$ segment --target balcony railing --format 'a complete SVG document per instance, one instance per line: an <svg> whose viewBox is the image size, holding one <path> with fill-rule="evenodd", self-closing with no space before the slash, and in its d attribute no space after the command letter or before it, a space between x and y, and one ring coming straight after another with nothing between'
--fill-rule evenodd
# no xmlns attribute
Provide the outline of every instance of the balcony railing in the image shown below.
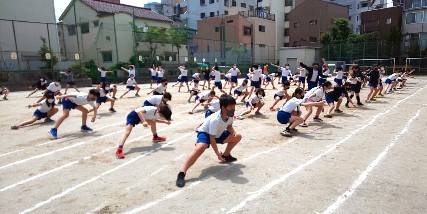
<svg viewBox="0 0 427 214"><path fill-rule="evenodd" d="M247 11L240 11L239 14L240 15L246 18L251 17L256 17L265 19L273 21L275 21L275 14L270 13L260 10L249 10Z"/></svg>

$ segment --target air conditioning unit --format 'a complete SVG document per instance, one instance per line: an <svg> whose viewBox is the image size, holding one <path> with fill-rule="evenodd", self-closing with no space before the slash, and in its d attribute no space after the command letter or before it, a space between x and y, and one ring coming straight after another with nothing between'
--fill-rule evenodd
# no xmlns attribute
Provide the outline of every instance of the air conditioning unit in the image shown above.
<svg viewBox="0 0 427 214"><path fill-rule="evenodd" d="M110 41L111 40L110 36L106 36L106 40Z"/></svg>

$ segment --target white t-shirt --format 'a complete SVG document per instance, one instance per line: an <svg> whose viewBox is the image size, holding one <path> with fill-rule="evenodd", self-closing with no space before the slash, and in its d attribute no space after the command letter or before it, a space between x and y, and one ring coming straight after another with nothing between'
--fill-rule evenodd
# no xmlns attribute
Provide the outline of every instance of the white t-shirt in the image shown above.
<svg viewBox="0 0 427 214"><path fill-rule="evenodd" d="M156 76L157 74L156 70L152 68L150 68L151 74L151 76Z"/></svg>
<svg viewBox="0 0 427 214"><path fill-rule="evenodd" d="M127 81L127 86L134 86L135 83L136 85L136 80L131 78L130 77Z"/></svg>
<svg viewBox="0 0 427 214"><path fill-rule="evenodd" d="M49 106L47 106L47 99L45 99L39 103L41 104L41 105L37 107L37 111L38 110L43 113L46 113L53 108L52 104L49 108Z"/></svg>
<svg viewBox="0 0 427 214"><path fill-rule="evenodd" d="M226 120L228 121L224 121L221 116L221 111L217 111L217 112L211 115L207 118L205 120L203 124L198 128L198 132L204 132L215 137L215 138L219 138L227 127L233 123L233 119L234 118L230 117Z"/></svg>
<svg viewBox="0 0 427 214"><path fill-rule="evenodd" d="M77 97L70 97L68 98L71 102L81 106L89 104L90 105L93 107L95 107L95 103L96 102L87 100L88 94L82 93L71 93Z"/></svg>
<svg viewBox="0 0 427 214"><path fill-rule="evenodd" d="M313 69L313 71L312 76L310 80L311 82L315 82L318 76L318 70Z"/></svg>
<svg viewBox="0 0 427 214"><path fill-rule="evenodd" d="M201 73L194 73L192 76L192 78L196 78L195 79L199 78L200 74Z"/></svg>
<svg viewBox="0 0 427 214"><path fill-rule="evenodd" d="M231 68L229 71L230 75L231 73L231 76L235 77L233 76L237 76L240 71L238 68L233 69L235 68Z"/></svg>
<svg viewBox="0 0 427 214"><path fill-rule="evenodd" d="M253 71L252 81L257 82L259 81L262 73L262 69L258 69Z"/></svg>
<svg viewBox="0 0 427 214"><path fill-rule="evenodd" d="M166 89L167 89L167 84L166 86L162 86L164 85L160 83L161 84L158 84L155 91L158 93L163 94Z"/></svg>
<svg viewBox="0 0 427 214"><path fill-rule="evenodd" d="M211 98L210 93L212 91L204 91L206 92L202 92L198 95L199 97L200 98L204 100L207 100Z"/></svg>
<svg viewBox="0 0 427 214"><path fill-rule="evenodd" d="M394 80L396 80L398 77L399 76L395 73L394 73L387 78L387 79Z"/></svg>
<svg viewBox="0 0 427 214"><path fill-rule="evenodd" d="M147 97L147 101L153 105L157 105L156 106L160 105L160 104L162 101L163 95L154 95L152 96L148 98Z"/></svg>
<svg viewBox="0 0 427 214"><path fill-rule="evenodd" d="M300 77L306 77L306 70L304 68L300 68L302 69L299 69L300 73Z"/></svg>
<svg viewBox="0 0 427 214"><path fill-rule="evenodd" d="M220 103L217 99L216 101L214 101L210 103L209 102L209 107L208 109L212 112L216 112L220 110Z"/></svg>
<svg viewBox="0 0 427 214"><path fill-rule="evenodd" d="M263 74L261 74L261 77L264 81L266 79L267 75Z"/></svg>
<svg viewBox="0 0 427 214"><path fill-rule="evenodd" d="M106 97L107 95L104 90L103 88L99 88L100 96L101 97Z"/></svg>
<svg viewBox="0 0 427 214"><path fill-rule="evenodd" d="M158 70L157 74L159 78L165 77L164 76L165 71L161 69L162 70Z"/></svg>
<svg viewBox="0 0 427 214"><path fill-rule="evenodd" d="M221 75L220 71L213 70L213 75L215 76L215 80L213 81L217 82L221 82Z"/></svg>
<svg viewBox="0 0 427 214"><path fill-rule="evenodd" d="M232 75L230 74L232 73L228 73L224 76L230 79Z"/></svg>
<svg viewBox="0 0 427 214"><path fill-rule="evenodd" d="M251 99L249 99L252 104L256 104L256 103L260 102L261 98L260 100L260 96L259 98L256 94L254 94L249 98Z"/></svg>
<svg viewBox="0 0 427 214"><path fill-rule="evenodd" d="M322 87L317 87L315 88L314 88L307 92L304 98L307 99L312 95L315 94L315 96L310 99L312 100L306 100L308 101L317 102L321 100L325 95L325 93Z"/></svg>
<svg viewBox="0 0 427 214"><path fill-rule="evenodd" d="M328 69L324 71L323 70L323 75L326 76L328 76L330 72L330 70Z"/></svg>
<svg viewBox="0 0 427 214"><path fill-rule="evenodd" d="M107 71L101 70L99 70L99 71L101 75L101 77L106 77L106 75Z"/></svg>
<svg viewBox="0 0 427 214"><path fill-rule="evenodd" d="M280 96L284 96L287 92L287 90L284 90L283 88L278 90L275 92L276 95L282 97Z"/></svg>
<svg viewBox="0 0 427 214"><path fill-rule="evenodd" d="M181 75L186 77L188 72L188 70L180 68L181 74Z"/></svg>
<svg viewBox="0 0 427 214"><path fill-rule="evenodd" d="M144 111L144 119L149 120L156 120L160 118L160 115L156 113L157 109L157 107L153 106L143 106L145 107L140 107L134 110L136 112L140 112Z"/></svg>
<svg viewBox="0 0 427 214"><path fill-rule="evenodd" d="M248 88L248 87L247 83L246 85L239 85L235 90L242 92Z"/></svg>
<svg viewBox="0 0 427 214"><path fill-rule="evenodd" d="M130 77L133 73L134 77L136 77L136 73L135 69L131 69L129 70L125 70L128 72L129 76Z"/></svg>
<svg viewBox="0 0 427 214"><path fill-rule="evenodd" d="M281 70L282 76L288 77L287 76L291 75L291 70L287 69L283 67L281 67Z"/></svg>
<svg viewBox="0 0 427 214"><path fill-rule="evenodd" d="M335 73L337 74L336 77L338 79L342 79L343 75L343 72L344 71L340 70Z"/></svg>
<svg viewBox="0 0 427 214"><path fill-rule="evenodd" d="M294 97L289 100L289 101L284 104L280 110L281 111L287 112L290 113L295 110L298 106L300 106L303 101L303 99L298 99L295 97Z"/></svg>
<svg viewBox="0 0 427 214"><path fill-rule="evenodd" d="M56 82L52 82L52 84L51 82L47 88L49 91L56 92L60 91L61 87L60 83L59 85L56 85Z"/></svg>

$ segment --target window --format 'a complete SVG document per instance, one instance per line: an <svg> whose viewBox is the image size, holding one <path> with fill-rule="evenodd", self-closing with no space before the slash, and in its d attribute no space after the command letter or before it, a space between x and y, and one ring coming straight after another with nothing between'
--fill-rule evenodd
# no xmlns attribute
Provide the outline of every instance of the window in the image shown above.
<svg viewBox="0 0 427 214"><path fill-rule="evenodd" d="M200 0L200 5L205 5L206 4L205 0Z"/></svg>
<svg viewBox="0 0 427 214"><path fill-rule="evenodd" d="M84 34L89 33L89 23L82 23L80 26L81 33Z"/></svg>
<svg viewBox="0 0 427 214"><path fill-rule="evenodd" d="M316 43L317 41L317 37L310 37L312 36L309 37L310 43Z"/></svg>
<svg viewBox="0 0 427 214"><path fill-rule="evenodd" d="M227 7L229 6L229 0L224 0L224 6Z"/></svg>
<svg viewBox="0 0 427 214"><path fill-rule="evenodd" d="M215 16L215 12L210 12L210 17L214 17Z"/></svg>
<svg viewBox="0 0 427 214"><path fill-rule="evenodd" d="M212 4L216 2L213 0L209 0L209 4Z"/></svg>
<svg viewBox="0 0 427 214"><path fill-rule="evenodd" d="M424 23L427 23L427 11L425 11L424 14Z"/></svg>
<svg viewBox="0 0 427 214"><path fill-rule="evenodd" d="M289 36L290 34L290 28L285 28L284 31L284 36Z"/></svg>
<svg viewBox="0 0 427 214"><path fill-rule="evenodd" d="M232 0L232 5L230 5L236 7L237 5L237 4L236 0Z"/></svg>
<svg viewBox="0 0 427 214"><path fill-rule="evenodd" d="M285 13L284 16L284 21L289 21L289 13Z"/></svg>
<svg viewBox="0 0 427 214"><path fill-rule="evenodd" d="M221 27L215 27L215 32L219 32L220 28Z"/></svg>
<svg viewBox="0 0 427 214"><path fill-rule="evenodd" d="M284 43L284 47L289 47L289 43Z"/></svg>
<svg viewBox="0 0 427 214"><path fill-rule="evenodd" d="M387 18L386 23L387 24L391 24L392 21L391 18Z"/></svg>
<svg viewBox="0 0 427 214"><path fill-rule="evenodd" d="M423 17L424 13L422 12L415 12L413 13L407 13L406 16L406 24L422 23L423 21Z"/></svg>
<svg viewBox="0 0 427 214"><path fill-rule="evenodd" d="M317 20L311 20L310 23L310 25L317 25Z"/></svg>
<svg viewBox="0 0 427 214"><path fill-rule="evenodd" d="M362 8L367 7L368 7L368 3L362 3L361 6Z"/></svg>
<svg viewBox="0 0 427 214"><path fill-rule="evenodd" d="M241 7L246 8L246 3L241 3Z"/></svg>
<svg viewBox="0 0 427 214"><path fill-rule="evenodd" d="M285 6L293 6L293 0L285 0Z"/></svg>
<svg viewBox="0 0 427 214"><path fill-rule="evenodd" d="M254 6L250 5L249 6L249 10L252 10L250 11L254 10Z"/></svg>
<svg viewBox="0 0 427 214"><path fill-rule="evenodd" d="M261 32L265 32L265 26L261 25L259 25L259 31Z"/></svg>
<svg viewBox="0 0 427 214"><path fill-rule="evenodd" d="M112 51L104 51L106 52L101 52L102 56L103 62L112 62Z"/></svg>
<svg viewBox="0 0 427 214"><path fill-rule="evenodd" d="M243 32L245 36L249 36L252 35L252 31L251 27L246 26L245 25L243 30L245 31Z"/></svg>
<svg viewBox="0 0 427 214"><path fill-rule="evenodd" d="M165 61L177 61L176 57L176 53L170 52L165 52Z"/></svg>
<svg viewBox="0 0 427 214"><path fill-rule="evenodd" d="M93 21L93 23L94 27L98 27L99 25L99 21L97 20L98 21Z"/></svg>
<svg viewBox="0 0 427 214"><path fill-rule="evenodd" d="M68 36L71 36L76 35L76 26L74 25L69 25L68 27L67 25Z"/></svg>
<svg viewBox="0 0 427 214"><path fill-rule="evenodd" d="M356 21L359 21L359 16L356 16Z"/></svg>
<svg viewBox="0 0 427 214"><path fill-rule="evenodd" d="M217 11L217 16L219 16L219 11Z"/></svg>
<svg viewBox="0 0 427 214"><path fill-rule="evenodd" d="M235 21L233 20L229 20L225 23L233 23Z"/></svg>
<svg viewBox="0 0 427 214"><path fill-rule="evenodd" d="M300 22L296 22L298 23L294 23L294 28L300 28L301 26Z"/></svg>
<svg viewBox="0 0 427 214"><path fill-rule="evenodd" d="M265 48L267 46L264 44L259 44L258 46L261 48Z"/></svg>
<svg viewBox="0 0 427 214"><path fill-rule="evenodd" d="M205 18L206 17L205 13L201 13L200 15L201 19Z"/></svg>
<svg viewBox="0 0 427 214"><path fill-rule="evenodd" d="M224 13L224 15L228 15L229 14L227 10L225 10Z"/></svg>

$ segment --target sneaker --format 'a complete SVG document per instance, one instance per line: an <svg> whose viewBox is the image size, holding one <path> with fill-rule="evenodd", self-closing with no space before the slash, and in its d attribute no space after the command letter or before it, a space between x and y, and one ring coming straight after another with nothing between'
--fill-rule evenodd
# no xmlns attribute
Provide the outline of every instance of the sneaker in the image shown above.
<svg viewBox="0 0 427 214"><path fill-rule="evenodd" d="M159 137L153 137L152 140L154 143L162 142L166 141L166 138L162 137L157 136Z"/></svg>
<svg viewBox="0 0 427 214"><path fill-rule="evenodd" d="M193 114L193 112L191 111L187 112L190 114Z"/></svg>
<svg viewBox="0 0 427 214"><path fill-rule="evenodd" d="M111 108L108 110L112 113L116 112L117 111L113 108Z"/></svg>
<svg viewBox="0 0 427 214"><path fill-rule="evenodd" d="M245 99L241 99L241 102L244 103L245 103Z"/></svg>
<svg viewBox="0 0 427 214"><path fill-rule="evenodd" d="M339 109L335 109L334 111L338 113L342 113L343 111Z"/></svg>
<svg viewBox="0 0 427 214"><path fill-rule="evenodd" d="M183 172L179 172L178 177L177 175L176 186L179 187L184 187L185 185L185 173Z"/></svg>
<svg viewBox="0 0 427 214"><path fill-rule="evenodd" d="M111 97L116 100L118 99L115 97Z"/></svg>
<svg viewBox="0 0 427 214"><path fill-rule="evenodd" d="M289 129L286 129L279 134L283 135L281 136L292 137L292 134L291 134Z"/></svg>
<svg viewBox="0 0 427 214"><path fill-rule="evenodd" d="M55 139L57 139L57 129L56 128L52 128L47 132Z"/></svg>
<svg viewBox="0 0 427 214"><path fill-rule="evenodd" d="M376 101L376 99L374 98L369 99L372 101Z"/></svg>
<svg viewBox="0 0 427 214"><path fill-rule="evenodd" d="M122 159L125 158L123 151L123 149L122 148L118 148L116 151L116 156L118 159Z"/></svg>
<svg viewBox="0 0 427 214"><path fill-rule="evenodd" d="M236 119L243 120L244 118L245 117L238 115L240 116L236 116Z"/></svg>
<svg viewBox="0 0 427 214"><path fill-rule="evenodd" d="M20 127L15 125L10 127L12 128L10 129L14 130L18 130L19 128Z"/></svg>
<svg viewBox="0 0 427 214"><path fill-rule="evenodd" d="M350 108L348 103L344 105L346 106L344 107Z"/></svg>
<svg viewBox="0 0 427 214"><path fill-rule="evenodd" d="M324 117L327 118L332 118L332 115L328 114L325 114Z"/></svg>
<svg viewBox="0 0 427 214"><path fill-rule="evenodd" d="M369 103L370 103L370 100L367 100L364 102Z"/></svg>
<svg viewBox="0 0 427 214"><path fill-rule="evenodd" d="M227 156L222 155L222 156L226 161L226 162L230 163L238 160L237 159L237 158L232 157L231 154Z"/></svg>
<svg viewBox="0 0 427 214"><path fill-rule="evenodd" d="M136 97L140 97L140 95L139 94L135 94Z"/></svg>
<svg viewBox="0 0 427 214"><path fill-rule="evenodd" d="M312 119L317 122L321 122L324 121L320 118L316 116L317 117L315 117Z"/></svg>
<svg viewBox="0 0 427 214"><path fill-rule="evenodd" d="M255 115L261 115L263 114L259 112L255 112Z"/></svg>
<svg viewBox="0 0 427 214"><path fill-rule="evenodd" d="M308 127L308 125L304 122L301 124L299 125L302 127Z"/></svg>
<svg viewBox="0 0 427 214"><path fill-rule="evenodd" d="M3 97L3 100L8 100L8 98L7 97Z"/></svg>
<svg viewBox="0 0 427 214"><path fill-rule="evenodd" d="M186 100L188 101L188 103L192 102L189 100L191 99Z"/></svg>
<svg viewBox="0 0 427 214"><path fill-rule="evenodd" d="M294 128L289 130L293 132L298 132L298 129Z"/></svg>
<svg viewBox="0 0 427 214"><path fill-rule="evenodd" d="M45 118L44 122L53 122L53 120L49 118Z"/></svg>
<svg viewBox="0 0 427 214"><path fill-rule="evenodd" d="M84 132L92 131L94 130L85 125L84 125L82 126L81 127L81 131Z"/></svg>
<svg viewBox="0 0 427 214"><path fill-rule="evenodd" d="M357 103L357 105L361 106L365 105L364 104L360 102L361 103Z"/></svg>

